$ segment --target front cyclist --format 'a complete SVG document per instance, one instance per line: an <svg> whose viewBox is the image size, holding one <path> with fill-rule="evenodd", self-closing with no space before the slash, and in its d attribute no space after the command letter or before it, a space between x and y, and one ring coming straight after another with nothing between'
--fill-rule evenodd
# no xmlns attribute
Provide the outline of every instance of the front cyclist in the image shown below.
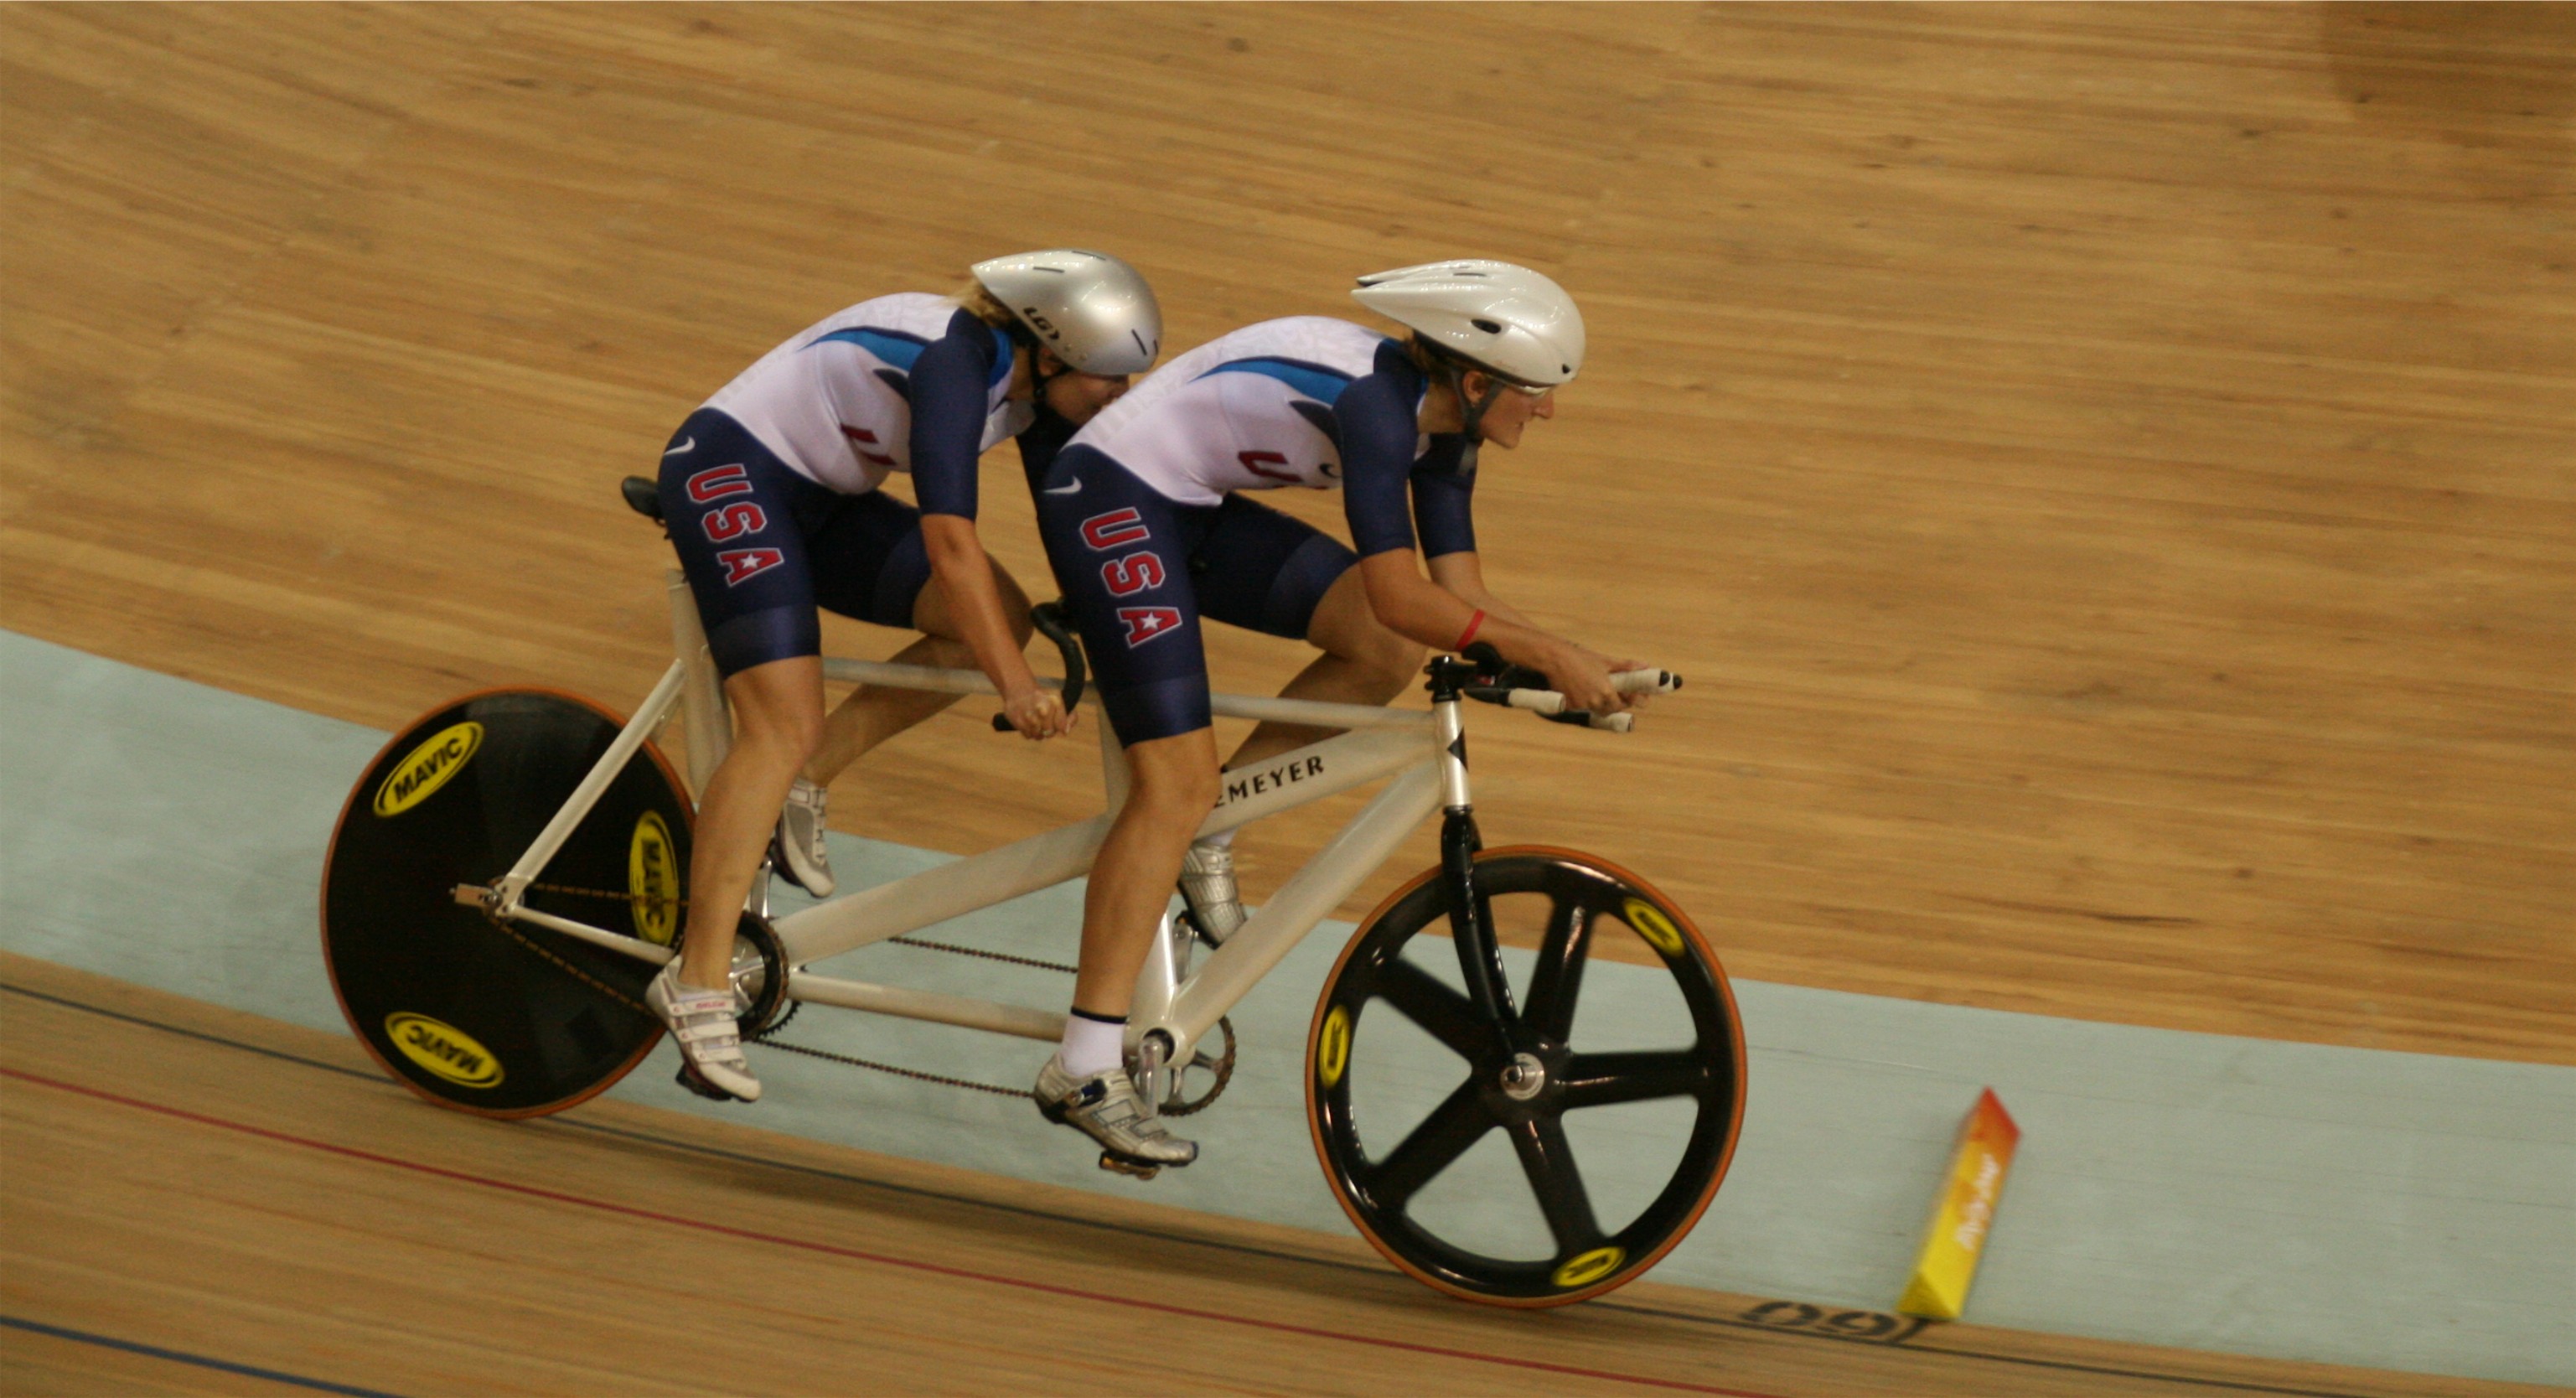
<svg viewBox="0 0 2576 1398"><path fill-rule="evenodd" d="M1508 660L1543 670L1572 706L1607 714L1629 706L1611 683L1612 661L1540 630L1484 588L1470 512L1477 446L1516 447L1530 420L1554 416L1552 392L1580 369L1585 339L1576 305L1550 278L1507 263L1457 260L1361 277L1355 299L1412 329L1408 342L1336 318L1294 317L1242 328L1171 362L1076 434L1039 485L1039 522L1052 567L1080 623L1104 707L1127 756L1134 783L1097 857L1086 896L1079 977L1063 1043L1040 1074L1034 1094L1048 1118L1082 1128L1112 1156L1140 1166L1187 1165L1197 1151L1142 1111L1122 1054L1133 984L1177 878L1201 928L1220 940L1243 921L1224 845L1191 841L1220 792L1200 617L1309 642L1325 652L1283 690L1284 697L1368 704L1387 702L1414 676L1426 648L1490 641ZM1290 485L1342 489L1354 549L1244 494ZM1246 766L1324 736L1319 730L1265 723L1236 752L1229 765Z"/></svg>
<svg viewBox="0 0 2576 1398"><path fill-rule="evenodd" d="M755 1101L761 1092L739 1044L729 975L737 920L766 848L775 844L782 870L818 897L833 891L824 845L825 790L832 778L870 748L955 702L957 696L863 687L825 717L817 609L926 634L892 659L935 666L979 665L998 687L1009 722L1032 741L1068 731L1072 721L1056 694L1038 688L1022 650L1030 631L1026 596L981 549L974 526L980 453L1014 436L1030 473L1041 472L1076 425L1089 421L1157 357L1160 313L1147 282L1120 260L1084 250L1054 250L981 261L958 296L901 293L856 304L792 336L719 391L682 424L663 455L658 495L738 726L733 744L699 796L683 954L649 985L646 998L679 1042L689 1085L706 1094ZM898 470L912 474L917 510L877 489Z"/></svg>

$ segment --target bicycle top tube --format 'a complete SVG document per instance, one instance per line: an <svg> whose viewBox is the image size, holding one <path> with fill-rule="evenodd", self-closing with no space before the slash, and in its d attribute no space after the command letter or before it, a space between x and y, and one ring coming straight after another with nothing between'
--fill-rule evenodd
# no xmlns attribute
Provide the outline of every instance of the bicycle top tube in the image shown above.
<svg viewBox="0 0 2576 1398"><path fill-rule="evenodd" d="M1425 727L1433 721L1430 711L1221 693L1211 695L1212 713L1223 716L1342 729L1370 727ZM980 670L943 668L842 658L824 658L822 665L826 678L838 681L946 693L994 695L999 691ZM1037 682L1043 687L1061 688L1061 680L1041 677Z"/></svg>

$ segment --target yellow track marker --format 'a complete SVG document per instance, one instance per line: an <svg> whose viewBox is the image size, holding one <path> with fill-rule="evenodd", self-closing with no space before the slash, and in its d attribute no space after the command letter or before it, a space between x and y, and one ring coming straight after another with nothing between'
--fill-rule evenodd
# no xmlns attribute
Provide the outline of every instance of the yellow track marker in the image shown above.
<svg viewBox="0 0 2576 1398"><path fill-rule="evenodd" d="M1909 1284L1896 1309L1905 1314L1943 1320L1960 1318L2020 1135L2019 1129L1989 1087L1962 1123L1952 1163Z"/></svg>

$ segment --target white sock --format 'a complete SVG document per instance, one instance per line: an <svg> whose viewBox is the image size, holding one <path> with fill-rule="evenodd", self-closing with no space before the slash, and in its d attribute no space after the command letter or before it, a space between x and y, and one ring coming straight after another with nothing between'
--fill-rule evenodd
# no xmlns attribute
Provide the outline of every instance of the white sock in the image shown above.
<svg viewBox="0 0 2576 1398"><path fill-rule="evenodd" d="M1077 1078L1086 1079L1122 1066L1126 1022L1123 1018L1113 1021L1090 1018L1078 1011L1068 1014L1058 1057L1066 1072Z"/></svg>
<svg viewBox="0 0 2576 1398"><path fill-rule="evenodd" d="M1200 838L1194 842L1202 846L1218 848L1230 848L1241 827L1235 827L1216 834Z"/></svg>

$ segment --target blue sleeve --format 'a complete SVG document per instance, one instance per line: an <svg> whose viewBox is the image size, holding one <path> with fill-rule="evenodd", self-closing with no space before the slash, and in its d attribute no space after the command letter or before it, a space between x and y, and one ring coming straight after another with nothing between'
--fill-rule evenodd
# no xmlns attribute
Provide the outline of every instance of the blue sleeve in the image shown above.
<svg viewBox="0 0 2576 1398"><path fill-rule="evenodd" d="M1412 504L1425 559L1456 553L1473 553L1476 549L1472 518L1472 496L1476 474L1455 469L1464 438L1447 434L1434 438L1432 449L1411 474Z"/></svg>
<svg viewBox="0 0 2576 1398"><path fill-rule="evenodd" d="M1342 462L1344 503L1355 552L1362 557L1414 546L1414 537L1406 493L1417 441L1420 379L1399 356L1391 364L1383 353L1375 370L1351 383L1334 402L1335 435Z"/></svg>
<svg viewBox="0 0 2576 1398"><path fill-rule="evenodd" d="M1002 350L994 330L960 309L941 338L924 349L909 375L910 432L909 449L916 499L923 514L946 514L975 519L978 500L978 467L990 386Z"/></svg>
<svg viewBox="0 0 2576 1398"><path fill-rule="evenodd" d="M1055 458L1079 428L1041 401L1037 406L1031 426L1020 433L1016 440L1024 471L1033 492L1040 489Z"/></svg>

